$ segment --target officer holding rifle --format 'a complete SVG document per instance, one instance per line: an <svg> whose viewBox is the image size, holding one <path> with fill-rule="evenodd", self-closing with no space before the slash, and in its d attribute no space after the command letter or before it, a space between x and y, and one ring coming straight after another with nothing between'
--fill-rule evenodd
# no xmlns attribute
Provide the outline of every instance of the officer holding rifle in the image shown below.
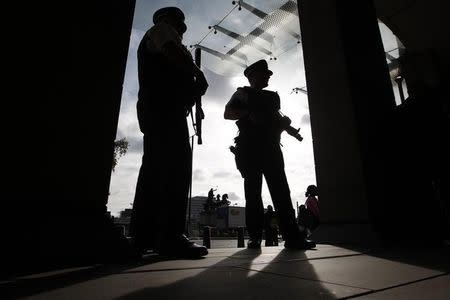
<svg viewBox="0 0 450 300"><path fill-rule="evenodd" d="M185 235L186 213L191 172L191 151L186 116L194 104L207 90L208 84L202 72L195 64L190 53L182 43L182 38L187 28L183 12L178 7L165 7L156 11L153 16L154 25L145 34L140 43L138 50L138 68L139 88L137 112L140 129L144 135L144 153L137 183L130 228L135 247L142 253L151 248L161 255L181 257L201 257L208 253L207 249L190 241Z"/></svg>
<svg viewBox="0 0 450 300"><path fill-rule="evenodd" d="M244 74L248 79L250 86L238 88L225 107L224 118L230 120L235 120L239 130L239 134L235 139L236 145L229 148L235 154L236 164L244 179L244 184L246 203L246 221L249 237L248 248L260 248L264 223L264 209L261 194L263 174L267 183L274 205L279 217L280 230L285 241L284 248L303 249L310 249L315 247L315 243L306 239L305 233L300 231L295 218L295 212L291 201L290 192L284 168L283 155L280 146L280 135L284 131L300 140L302 139L297 130L290 126L291 120L280 113L280 98L276 92L263 89L268 86L269 77L273 74L265 60L259 60L245 69Z"/></svg>

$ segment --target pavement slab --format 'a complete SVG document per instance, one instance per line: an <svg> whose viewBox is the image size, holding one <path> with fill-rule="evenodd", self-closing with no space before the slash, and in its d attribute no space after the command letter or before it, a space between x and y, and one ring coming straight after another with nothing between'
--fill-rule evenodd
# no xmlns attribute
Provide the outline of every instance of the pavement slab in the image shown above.
<svg viewBox="0 0 450 300"><path fill-rule="evenodd" d="M448 276L450 269L447 252L440 250L424 250L410 251L406 249L353 249L337 246L320 244L316 249L304 251L288 250L281 246L275 247L263 247L259 250L240 248L229 248L211 249L205 258L193 260L181 259L172 259L150 255L138 264L94 266L62 270L20 277L0 285L6 293L1 293L3 299L79 299L83 300L96 299L198 299L229 300L233 298L244 299L410 299L424 299L419 296L424 295L430 299L450 299L449 282Z"/></svg>
<svg viewBox="0 0 450 300"><path fill-rule="evenodd" d="M280 262L268 264L254 264L247 266L248 269L286 275L306 279L345 285L374 290L389 286L393 286L441 274L442 272L426 268L388 260L367 255L360 255L356 256L341 257L317 259L313 260ZM278 255L283 256L283 251Z"/></svg>
<svg viewBox="0 0 450 300"><path fill-rule="evenodd" d="M450 299L450 275L445 275L424 280L406 285L381 291L377 291L369 294L353 298L357 300L374 300L378 299L391 300L420 300L424 299L437 300L446 300Z"/></svg>
<svg viewBox="0 0 450 300"><path fill-rule="evenodd" d="M217 268L142 272L134 273L124 273L111 275L59 289L30 296L21 299L47 300L58 299L81 299L85 300L96 299L119 299L123 300L146 299L231 299L235 298L244 299L293 299L294 295L306 299L335 299L365 292L365 290L356 288L330 284L323 284L317 281L306 280L233 268Z"/></svg>

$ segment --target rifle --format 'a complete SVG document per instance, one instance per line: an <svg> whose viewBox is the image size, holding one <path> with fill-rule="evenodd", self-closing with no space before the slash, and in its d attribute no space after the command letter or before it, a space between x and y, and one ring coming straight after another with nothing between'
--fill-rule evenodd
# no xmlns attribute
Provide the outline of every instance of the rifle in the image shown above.
<svg viewBox="0 0 450 300"><path fill-rule="evenodd" d="M196 134L198 138L198 144L201 145L202 143L202 119L204 119L204 114L201 101L201 96L199 95L195 100L196 111L195 116L195 123L193 119L193 123ZM189 234L189 228L191 221L191 216L192 194L192 166L194 147L194 136L192 136L191 160L191 173L189 189L188 208L189 212L186 225L186 230ZM199 69L201 66L201 49L196 47L195 52L195 63ZM189 112L191 115L192 120L193 118L192 112L192 108L190 108ZM189 55L191 55L189 51Z"/></svg>
<svg viewBox="0 0 450 300"><path fill-rule="evenodd" d="M279 115L281 119L285 119L286 124L282 124L284 125L281 129L285 131L290 135L295 138L299 141L301 142L303 139L303 137L299 134L300 128L297 129L291 126L291 122L290 118L289 118L280 112L279 111Z"/></svg>
<svg viewBox="0 0 450 300"><path fill-rule="evenodd" d="M203 120L205 116L202 108L201 97L202 96L198 96L195 100L196 111L195 114L195 121L194 126L196 134L198 138L198 144L201 145L202 143L202 120ZM196 47L195 52L195 63L200 69L201 65L201 49Z"/></svg>
<svg viewBox="0 0 450 300"><path fill-rule="evenodd" d="M289 125L288 127L284 129L286 132L287 133L295 138L299 141L301 142L303 139L303 137L299 134L300 128L297 129Z"/></svg>

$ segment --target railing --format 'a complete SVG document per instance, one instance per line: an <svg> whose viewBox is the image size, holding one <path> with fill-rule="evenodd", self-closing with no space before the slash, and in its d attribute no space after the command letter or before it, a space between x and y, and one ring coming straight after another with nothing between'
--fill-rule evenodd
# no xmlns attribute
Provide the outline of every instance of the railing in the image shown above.
<svg viewBox="0 0 450 300"><path fill-rule="evenodd" d="M210 249L211 247L211 228L213 228L209 226L205 226L204 228L203 226L203 244L206 248ZM237 247L240 248L245 247L244 244L244 227L238 227L237 233L238 231L237 240Z"/></svg>
<svg viewBox="0 0 450 300"><path fill-rule="evenodd" d="M208 226L204 226L203 229L203 234L202 238L203 246L208 247L206 248L211 249L211 241L217 238L217 240L221 240L225 237L215 237L215 238L211 236L211 232L214 227ZM242 248L245 247L245 239L249 237L245 237L245 228L243 227L238 227L237 230L237 236L231 237L227 237L227 240L232 241L233 241L233 237L235 240L238 248ZM266 241L266 245L273 246L278 246L278 232L276 229L272 234L273 239L271 243L267 243L267 239Z"/></svg>

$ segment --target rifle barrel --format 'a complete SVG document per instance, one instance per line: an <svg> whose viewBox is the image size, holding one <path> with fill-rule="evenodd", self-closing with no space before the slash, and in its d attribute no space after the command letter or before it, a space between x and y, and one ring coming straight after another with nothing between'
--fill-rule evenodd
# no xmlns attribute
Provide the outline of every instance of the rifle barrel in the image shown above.
<svg viewBox="0 0 450 300"><path fill-rule="evenodd" d="M298 140L301 141L303 140L303 137L300 135L299 130L301 129L297 129L291 126L288 126L285 130L288 134L292 136Z"/></svg>
<svg viewBox="0 0 450 300"><path fill-rule="evenodd" d="M198 99L196 99L196 126L196 134L198 138L197 141L200 146L202 143L202 119L204 118L204 114L201 105L201 97L198 97ZM195 63L199 69L200 67L201 69L201 49L197 47L195 50Z"/></svg>

